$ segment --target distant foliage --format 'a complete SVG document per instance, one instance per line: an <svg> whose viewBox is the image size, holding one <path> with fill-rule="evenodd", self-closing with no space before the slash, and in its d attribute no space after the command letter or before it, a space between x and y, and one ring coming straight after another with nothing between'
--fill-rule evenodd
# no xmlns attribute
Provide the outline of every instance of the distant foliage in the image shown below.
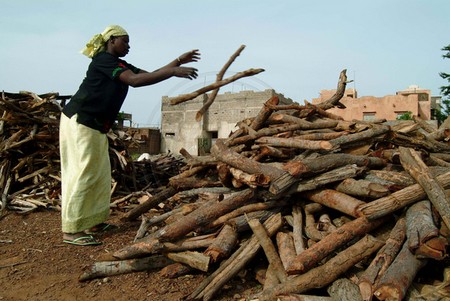
<svg viewBox="0 0 450 301"><path fill-rule="evenodd" d="M397 120L410 120L414 119L411 117L413 116L412 112L407 112L397 117Z"/></svg>
<svg viewBox="0 0 450 301"><path fill-rule="evenodd" d="M448 73L442 72L438 74L440 75L440 77L444 79L448 82L449 85L443 86L440 87L442 97L440 107L438 111L436 113L436 118L441 124L450 114L450 74ZM441 49L441 50L446 52L441 56L445 59L450 59L450 44Z"/></svg>

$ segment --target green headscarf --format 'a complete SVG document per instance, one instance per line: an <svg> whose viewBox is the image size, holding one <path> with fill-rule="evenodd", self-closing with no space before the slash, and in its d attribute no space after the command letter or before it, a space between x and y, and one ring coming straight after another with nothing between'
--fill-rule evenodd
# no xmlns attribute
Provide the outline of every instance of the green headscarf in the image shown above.
<svg viewBox="0 0 450 301"><path fill-rule="evenodd" d="M106 28L101 34L94 35L86 45L86 47L80 52L83 54L90 58L91 58L98 53L105 50L106 46L106 42L110 39L111 36L124 36L128 34L125 29L118 25L111 25Z"/></svg>

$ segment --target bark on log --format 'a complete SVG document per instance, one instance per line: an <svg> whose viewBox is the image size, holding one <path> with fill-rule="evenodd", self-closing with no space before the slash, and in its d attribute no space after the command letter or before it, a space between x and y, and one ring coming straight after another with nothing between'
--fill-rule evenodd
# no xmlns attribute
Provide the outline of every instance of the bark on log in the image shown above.
<svg viewBox="0 0 450 301"><path fill-rule="evenodd" d="M332 252L338 248L343 246L351 240L366 234L386 222L386 219L381 219L370 221L363 217L361 217L345 224L339 228L336 231L329 234L311 247L298 255L286 271L291 275L294 274L303 273L311 269Z"/></svg>
<svg viewBox="0 0 450 301"><path fill-rule="evenodd" d="M302 207L297 205L293 205L292 213L293 219L293 230L292 237L293 237L296 254L297 255L304 251L305 249L305 244L303 236L303 224L304 224L303 220Z"/></svg>
<svg viewBox="0 0 450 301"><path fill-rule="evenodd" d="M432 176L427 167L418 154L414 149L401 147L399 149L402 167L403 166L408 172L421 186L428 196L429 199L437 210L447 227L450 228L450 198L448 198L441 184Z"/></svg>
<svg viewBox="0 0 450 301"><path fill-rule="evenodd" d="M378 286L374 294L379 300L393 300L401 301L405 297L407 290L411 284L419 270L427 263L427 259L417 259L408 247L408 243L406 240L401 250L380 281Z"/></svg>
<svg viewBox="0 0 450 301"><path fill-rule="evenodd" d="M368 267L359 278L358 286L362 297L364 301L368 301L372 300L374 291L379 280L384 274L396 257L406 239L406 221L405 217L400 217L391 231L385 244L379 251Z"/></svg>
<svg viewBox="0 0 450 301"><path fill-rule="evenodd" d="M308 238L316 242L321 240L328 234L325 232L319 231L316 226L316 223L315 218L313 212L310 211L305 209L305 233Z"/></svg>
<svg viewBox="0 0 450 301"><path fill-rule="evenodd" d="M276 285L280 283L280 281L277 275L275 268L271 265L269 264L266 271L265 276L263 289L267 289Z"/></svg>
<svg viewBox="0 0 450 301"><path fill-rule="evenodd" d="M145 213L155 206L159 204L159 203L172 196L176 193L176 190L172 187L167 187L167 188L163 190L159 193L154 196L147 201L129 211L123 215L122 220L129 221L134 220L142 214Z"/></svg>
<svg viewBox="0 0 450 301"><path fill-rule="evenodd" d="M385 237L375 237L367 235L356 243L342 251L322 265L303 274L289 279L286 283L280 284L270 289L263 292L259 299L261 301L269 301L276 300L276 296L292 293L302 293L311 289L324 287L331 283L350 268L382 247Z"/></svg>
<svg viewBox="0 0 450 301"><path fill-rule="evenodd" d="M183 252L171 253L166 253L165 256L175 262L178 262L189 266L195 269L205 272L207 272L209 268L210 261L210 257L204 254L198 252L192 251L187 251Z"/></svg>
<svg viewBox="0 0 450 301"><path fill-rule="evenodd" d="M236 230L234 226L228 225L224 225L219 234L212 244L205 250L204 254L210 257L212 262L213 263L217 262L223 259L228 257L232 252L238 242L238 235Z"/></svg>
<svg viewBox="0 0 450 301"><path fill-rule="evenodd" d="M287 275L282 262L266 230L260 222L256 219L252 219L248 221L248 223L252 230L254 234L257 238L266 255L267 260L269 261L269 265L271 265L278 279L282 283L287 280Z"/></svg>
<svg viewBox="0 0 450 301"><path fill-rule="evenodd" d="M318 175L312 178L301 181L296 184L292 187L291 191L300 192L316 189L325 185L336 182L355 177L363 173L366 169L363 167L359 167L355 164L352 164L341 167L335 169Z"/></svg>
<svg viewBox="0 0 450 301"><path fill-rule="evenodd" d="M390 131L389 127L385 126L374 126L373 128L357 133L347 135L336 138L329 141L332 146L336 148L336 147L340 147L342 148L346 146L347 145L353 144L356 142L363 141L367 141L368 139L383 135Z"/></svg>
<svg viewBox="0 0 450 301"><path fill-rule="evenodd" d="M322 190L317 190L305 192L304 195L306 198L314 202L318 203L346 214L353 217L358 217L359 213L357 212L357 208L366 203L346 194L335 190L329 189L320 189Z"/></svg>
<svg viewBox="0 0 450 301"><path fill-rule="evenodd" d="M339 183L336 187L336 191L344 193L353 196L357 197L370 198L379 198L387 195L391 192L387 188L380 184L371 182L366 180L356 180L352 178L348 178Z"/></svg>
<svg viewBox="0 0 450 301"><path fill-rule="evenodd" d="M179 263L175 263L165 267L160 270L159 274L164 278L174 279L187 274L191 273L194 269L186 265Z"/></svg>
<svg viewBox="0 0 450 301"><path fill-rule="evenodd" d="M405 134L398 132L390 132L388 136L384 138L398 146L410 147L415 148L421 148L427 151L432 152L437 152L437 153L441 152L448 153L450 150L450 145L445 144L445 143L434 140L428 139L409 136Z"/></svg>
<svg viewBox="0 0 450 301"><path fill-rule="evenodd" d="M160 269L174 262L162 255L156 255L154 256L146 257L142 258L118 261L110 261L96 262L87 270L79 277L79 281L85 281L97 278L105 277L127 273L143 271L153 269Z"/></svg>
<svg viewBox="0 0 450 301"><path fill-rule="evenodd" d="M346 71L348 71L345 69L340 72L339 79L336 91L334 95L329 99L325 101L318 104L317 106L322 109L325 110L332 109L330 108L336 107L341 108L345 108L345 106L341 103L339 101L343 96L345 92L346 84L350 81L347 81Z"/></svg>
<svg viewBox="0 0 450 301"><path fill-rule="evenodd" d="M262 174L249 174L239 169L235 168L230 168L230 171L234 178L238 181L252 188L255 188L259 186L264 187L268 186L268 185L270 181L269 177L266 176Z"/></svg>
<svg viewBox="0 0 450 301"><path fill-rule="evenodd" d="M406 212L408 246L411 252L419 258L429 258L437 260L443 260L446 254L445 246L446 248L446 242L444 238L439 236L439 230L434 223L431 210L431 205L428 200L424 200L411 205ZM443 241L440 244L439 241Z"/></svg>
<svg viewBox="0 0 450 301"><path fill-rule="evenodd" d="M294 242L292 235L289 233L281 232L281 231L276 234L276 241L279 255L281 260L283 264L284 269L286 269L290 264L297 254L295 249Z"/></svg>
<svg viewBox="0 0 450 301"><path fill-rule="evenodd" d="M316 174L322 173L340 167L347 165L354 164L358 166L365 166L373 168L382 167L386 165L385 161L383 159L371 157L363 156L359 156L339 153L337 154L329 154L321 156L319 161L317 158L307 159L301 160L300 162L303 166L302 175L306 176L310 176Z"/></svg>
<svg viewBox="0 0 450 301"><path fill-rule="evenodd" d="M277 301L333 301L331 297L323 296L306 295L300 294L287 294L285 295L281 295L277 296ZM257 298L256 301L258 300Z"/></svg>
<svg viewBox="0 0 450 301"><path fill-rule="evenodd" d="M368 176L367 174L366 179L370 181L372 178L370 175L385 181L380 183L382 184L391 185L397 185L398 187L402 187L402 189L412 185L416 184L416 182L408 173L404 172L400 172L384 170L377 170L373 169L368 171Z"/></svg>
<svg viewBox="0 0 450 301"><path fill-rule="evenodd" d="M439 141L448 140L450 137L450 129L446 128L442 128L442 129L435 130L435 131L430 133L427 137L427 138L437 140L435 141Z"/></svg>
<svg viewBox="0 0 450 301"><path fill-rule="evenodd" d="M236 217L252 212L270 209L273 208L286 206L287 202L285 201L268 201L268 202L248 204L238 208L220 217L214 221L210 223L207 227L209 229L214 228L221 225L225 223L229 220Z"/></svg>
<svg viewBox="0 0 450 301"><path fill-rule="evenodd" d="M296 138L303 140L330 140L338 138L345 135L347 135L350 133L347 131L341 131L343 132L338 132L320 133L300 134L295 137Z"/></svg>
<svg viewBox="0 0 450 301"><path fill-rule="evenodd" d="M162 250L166 252L179 252L199 249L200 248L206 248L210 246L214 242L215 238L214 234L192 237L184 238L174 242L166 242L162 243Z"/></svg>
<svg viewBox="0 0 450 301"><path fill-rule="evenodd" d="M351 300L352 301L363 301L361 294L357 285L350 280L346 278L341 278L334 281L327 289L327 291L331 297L333 301Z"/></svg>
<svg viewBox="0 0 450 301"><path fill-rule="evenodd" d="M170 186L175 188L177 190L186 190L195 188L214 187L222 187L222 183L219 181L213 181L206 179L202 179L192 176L194 177L185 178L171 179L169 183Z"/></svg>
<svg viewBox="0 0 450 301"><path fill-rule="evenodd" d="M310 140L304 140L289 138L264 137L263 137L256 139L255 143L266 144L272 146L281 147L285 147L301 149L320 150L331 150L333 147L330 142L326 141Z"/></svg>
<svg viewBox="0 0 450 301"><path fill-rule="evenodd" d="M287 132L296 131L294 130L302 129L302 125L296 124L285 124L276 127L264 128L261 129L254 133L238 137L228 141L227 145L232 146L236 146L236 145L248 143L254 141L254 140L261 141L260 138L261 139L266 136L271 136L282 133ZM263 143L265 142L261 142L259 143Z"/></svg>
<svg viewBox="0 0 450 301"><path fill-rule="evenodd" d="M417 201L423 200L426 196L426 194L423 189L419 184L415 184L408 187L393 193L392 194L363 205L357 209L359 212L370 220L376 219L394 212L404 207ZM450 172L441 175L435 178L441 185L444 189L450 188Z"/></svg>
<svg viewBox="0 0 450 301"><path fill-rule="evenodd" d="M260 73L264 71L264 69L249 69L244 71L236 73L236 74L220 81L217 81L211 84L201 88L193 92L187 94L183 94L176 97L170 99L170 105L176 105L190 100L209 91L216 89L235 81L241 78L255 75Z"/></svg>

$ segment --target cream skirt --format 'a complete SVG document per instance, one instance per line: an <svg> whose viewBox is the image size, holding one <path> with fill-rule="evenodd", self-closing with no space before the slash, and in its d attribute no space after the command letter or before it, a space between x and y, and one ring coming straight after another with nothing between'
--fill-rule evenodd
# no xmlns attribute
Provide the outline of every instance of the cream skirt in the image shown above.
<svg viewBox="0 0 450 301"><path fill-rule="evenodd" d="M61 179L62 197L62 231L65 233L76 233L90 228L100 223L105 222L109 215L111 183L111 171L108 148L108 141L106 135L98 131L77 123L75 114L71 119L61 113L60 134Z"/></svg>

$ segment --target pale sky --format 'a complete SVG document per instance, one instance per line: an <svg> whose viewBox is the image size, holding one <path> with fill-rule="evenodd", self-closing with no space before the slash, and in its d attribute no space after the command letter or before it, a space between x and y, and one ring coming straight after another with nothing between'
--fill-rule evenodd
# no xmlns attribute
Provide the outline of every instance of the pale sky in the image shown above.
<svg viewBox="0 0 450 301"><path fill-rule="evenodd" d="M450 43L450 0L318 0L229 0L225 1L201 0L184 1L180 0L105 1L101 0L0 0L0 39L0 90L15 93L24 90L36 93L58 92L62 95L73 95L84 77L90 60L79 52L90 38L111 24L119 24L127 30L130 36L131 51L124 59L136 66L149 71L159 68L188 50L199 49L202 56L201 62L189 64L199 69L199 77L195 80L173 78L152 86L131 88L121 111L132 113L135 126L158 126L160 122L161 97L188 93L213 82L217 73L241 44L247 47L231 66L226 76L251 68L264 68L264 72L224 87L221 91L261 90L272 88L299 103L319 96L320 89L336 89L339 73L346 68L348 79L356 81L347 86L357 88L358 96L379 96L391 95L412 85L431 90L432 95L440 95L439 87L449 84L439 76L439 72L450 72L450 60L442 59L442 48Z"/></svg>

